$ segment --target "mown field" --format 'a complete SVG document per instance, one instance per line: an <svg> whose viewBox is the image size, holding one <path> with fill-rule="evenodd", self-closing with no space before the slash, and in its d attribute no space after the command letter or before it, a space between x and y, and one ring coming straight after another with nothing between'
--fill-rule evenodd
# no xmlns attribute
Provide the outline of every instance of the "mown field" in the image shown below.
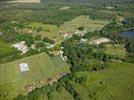
<svg viewBox="0 0 134 100"><path fill-rule="evenodd" d="M62 61L60 57L54 57L52 58L45 53L41 53L41 54L36 55L25 58L4 64L1 64L0 67L0 81L1 79L0 86L0 94L8 94L9 96L9 98L11 98L15 96L19 93L27 93L25 92L30 91L25 87L29 85L33 90L35 87L39 87L43 85L48 83L47 80L48 78L52 78L57 77L64 73L69 72L69 68L67 64L63 61ZM22 63L28 63L30 71L28 72L21 72L20 69L19 64Z"/></svg>
<svg viewBox="0 0 134 100"><path fill-rule="evenodd" d="M87 81L83 86L76 84L76 89L80 94L83 99L84 100L88 100L90 96L88 96L90 95L86 92L90 90L90 94L91 92L92 94L91 98L92 96L94 99L101 100L133 100L134 92L133 93L134 87L133 88L134 83L133 79L134 75L134 71L133 64L123 63L112 63L108 64L109 68L105 70L98 72L90 72L92 73L86 72L81 72L77 73L79 77L80 76L84 75L88 76L88 80Z"/></svg>

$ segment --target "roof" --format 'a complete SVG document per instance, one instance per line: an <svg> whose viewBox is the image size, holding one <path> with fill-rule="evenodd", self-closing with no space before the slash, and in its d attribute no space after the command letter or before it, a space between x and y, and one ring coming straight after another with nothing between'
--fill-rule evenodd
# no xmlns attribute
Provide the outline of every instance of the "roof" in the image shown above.
<svg viewBox="0 0 134 100"><path fill-rule="evenodd" d="M24 72L29 71L29 67L27 63L22 63L21 62L20 67L21 72Z"/></svg>

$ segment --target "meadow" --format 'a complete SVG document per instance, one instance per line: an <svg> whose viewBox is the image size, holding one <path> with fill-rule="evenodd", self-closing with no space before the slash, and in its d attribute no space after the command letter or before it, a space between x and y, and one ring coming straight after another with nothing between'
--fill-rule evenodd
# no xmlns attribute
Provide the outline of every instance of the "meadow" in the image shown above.
<svg viewBox="0 0 134 100"><path fill-rule="evenodd" d="M134 73L133 75L134 71L133 64L125 63L121 63L111 62L113 63L109 63L107 67L108 67L107 69L97 72L77 72L77 77L87 76L87 82L82 85L81 85L77 83L72 82L72 83L75 88L75 89L83 100L95 99L100 100L133 100L134 93L133 92L134 86L133 88L134 80L133 82Z"/></svg>
<svg viewBox="0 0 134 100"><path fill-rule="evenodd" d="M49 78L53 78L60 75L61 74L69 72L69 68L67 64L63 61L62 61L60 57L56 56L57 57L51 57L46 54L46 53L42 53L40 54L24 58L11 62L5 64L1 64L0 67L0 81L1 79L0 86L0 94L3 93L1 94L7 93L9 95L9 99L11 96L11 98L15 96L19 93L23 93L23 94L29 91L29 89L25 87L30 86L31 86L31 89L34 89L35 87L39 87L45 84L48 84L47 79ZM22 63L28 63L29 67L30 70L27 72L22 72L21 73L19 64ZM15 92L10 92L13 91ZM4 89L4 93L3 91Z"/></svg>
<svg viewBox="0 0 134 100"><path fill-rule="evenodd" d="M33 91L33 95L29 95L28 93L28 97L34 96L35 93L36 97L36 100L38 99L41 100L64 100L75 100L78 98L82 98L79 100L133 100L134 93L133 92L134 86L133 88L134 80L133 81L134 73L134 67L133 69L134 64L126 63L110 62L105 66L107 66L106 69L99 71L82 71L74 73L75 76L68 80L69 76L64 84L63 80L66 80L64 79L58 82L50 88L48 85L46 88ZM79 84L79 79L82 77L86 77L86 80L81 83L81 81ZM45 91L45 89L49 91L49 94L46 94L41 92L38 94L36 94L40 91ZM74 79L77 78L77 80ZM57 84L58 86L55 85ZM49 88L47 88L48 86ZM30 100L32 100L31 98Z"/></svg>
<svg viewBox="0 0 134 100"><path fill-rule="evenodd" d="M78 16L70 21L66 22L60 26L60 30L64 32L74 32L79 28L77 27L83 26L87 32L91 32L95 30L101 30L105 25L109 23L109 21L103 20L92 20L91 21L90 16L80 15L82 16Z"/></svg>

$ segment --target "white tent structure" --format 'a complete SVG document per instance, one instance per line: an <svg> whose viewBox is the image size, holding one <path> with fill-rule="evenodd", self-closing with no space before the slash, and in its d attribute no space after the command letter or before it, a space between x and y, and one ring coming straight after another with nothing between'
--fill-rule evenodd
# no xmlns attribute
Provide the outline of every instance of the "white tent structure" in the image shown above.
<svg viewBox="0 0 134 100"><path fill-rule="evenodd" d="M42 1L40 0L10 0L12 1L8 1L8 3L40 3Z"/></svg>
<svg viewBox="0 0 134 100"><path fill-rule="evenodd" d="M29 67L27 63L22 63L21 62L20 67L21 72L25 72L29 71Z"/></svg>

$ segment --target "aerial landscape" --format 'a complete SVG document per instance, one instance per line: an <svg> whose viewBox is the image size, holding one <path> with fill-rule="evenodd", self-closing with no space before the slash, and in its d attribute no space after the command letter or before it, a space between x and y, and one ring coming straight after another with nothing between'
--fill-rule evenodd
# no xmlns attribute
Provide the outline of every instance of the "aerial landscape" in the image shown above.
<svg viewBox="0 0 134 100"><path fill-rule="evenodd" d="M0 100L134 100L134 0L0 0Z"/></svg>

